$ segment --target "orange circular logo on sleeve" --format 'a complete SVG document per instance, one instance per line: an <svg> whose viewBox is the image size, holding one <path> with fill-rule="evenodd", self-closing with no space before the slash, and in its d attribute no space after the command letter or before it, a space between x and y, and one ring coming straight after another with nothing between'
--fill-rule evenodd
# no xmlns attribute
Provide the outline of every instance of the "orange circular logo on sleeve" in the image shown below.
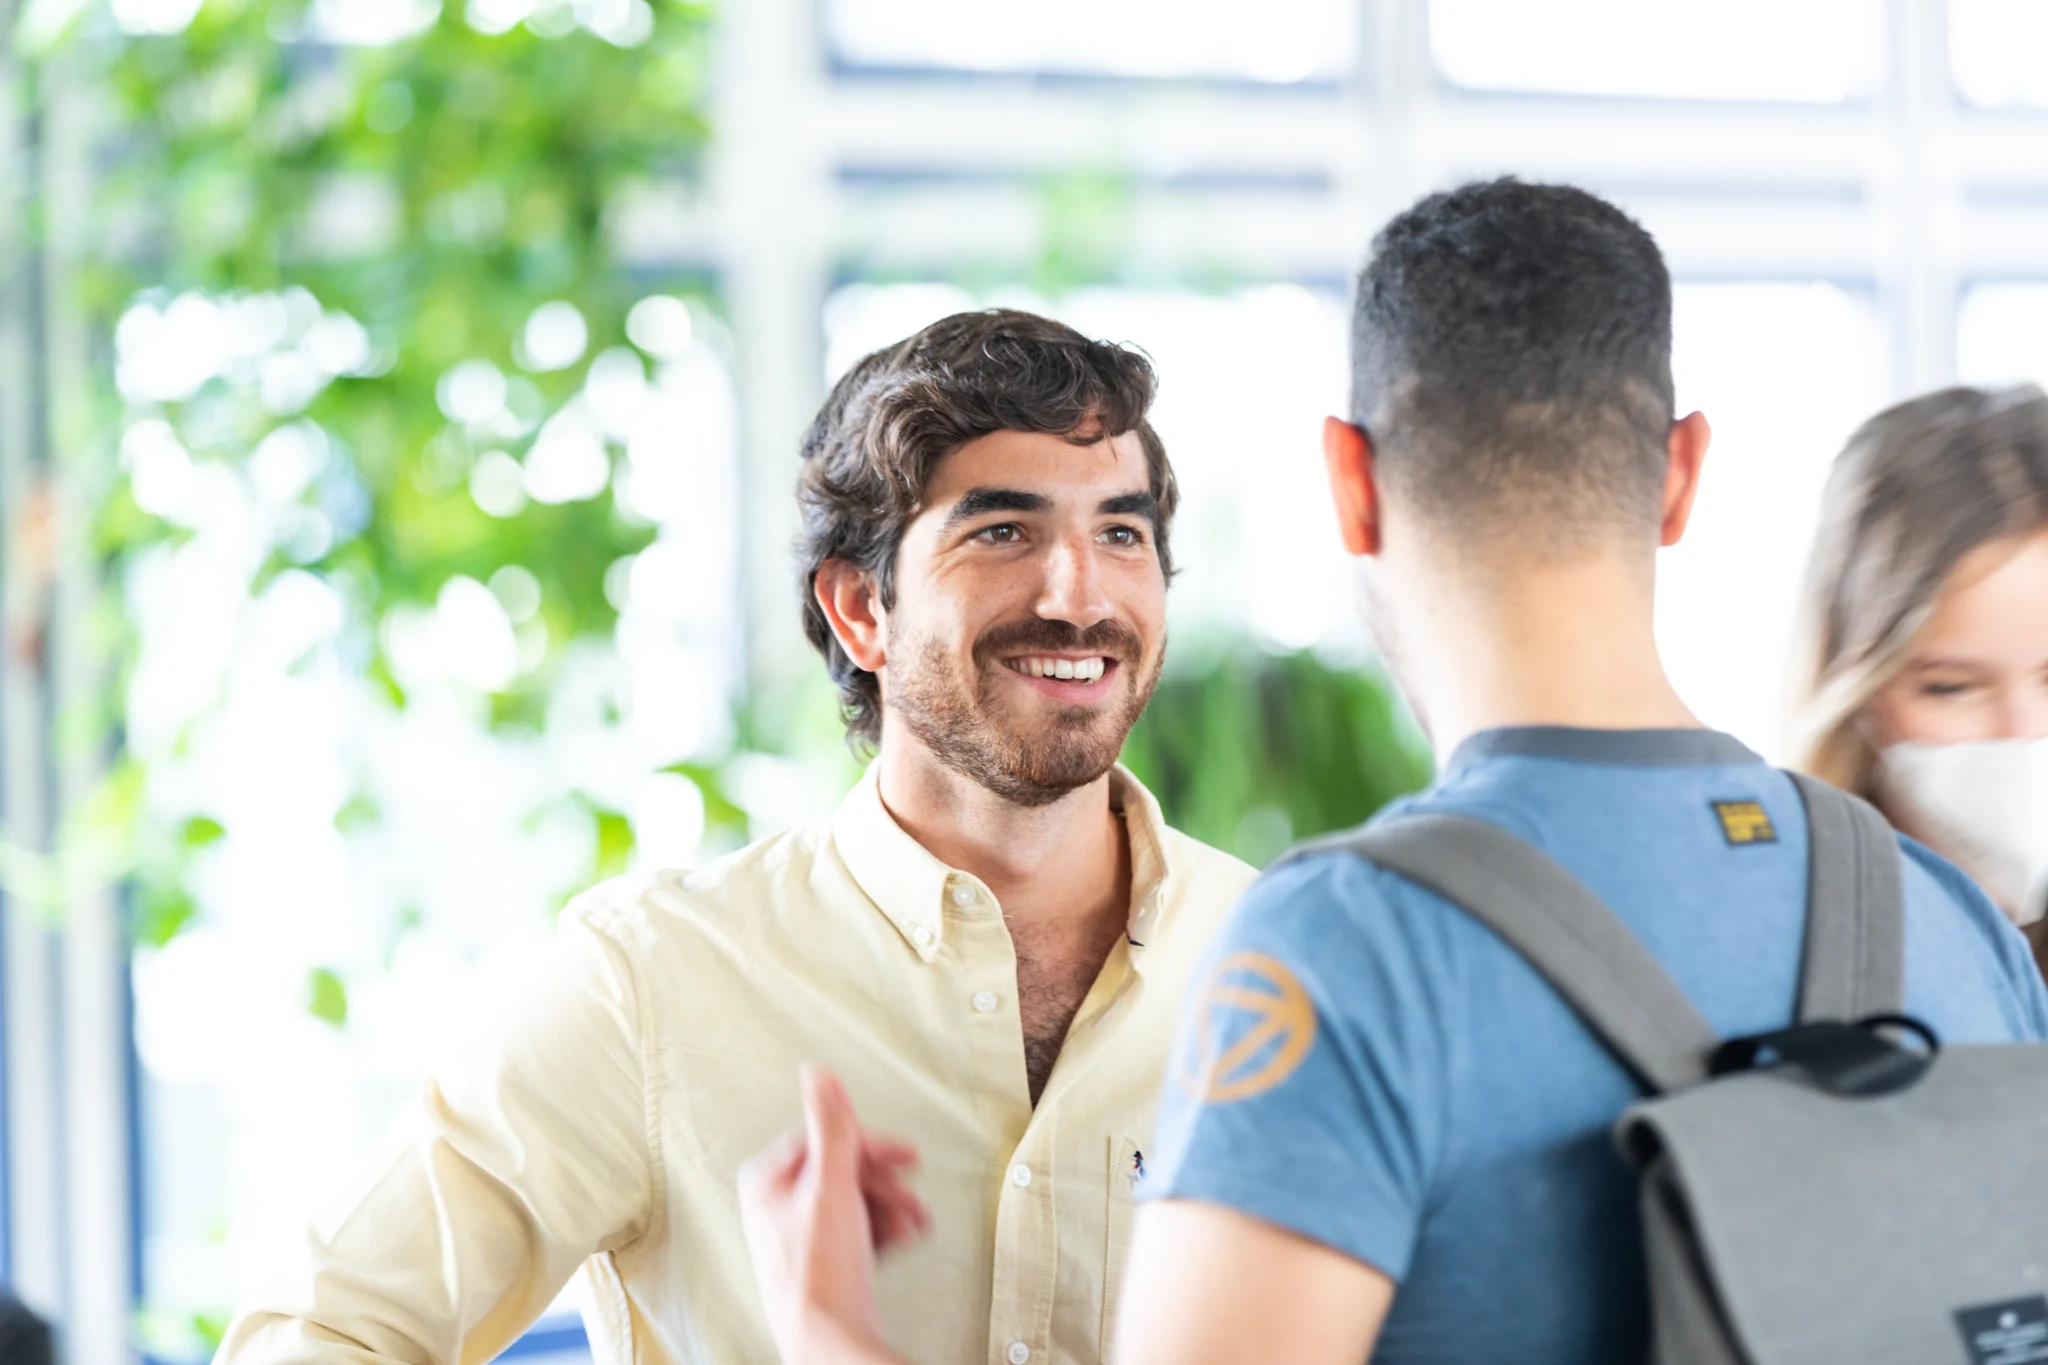
<svg viewBox="0 0 2048 1365"><path fill-rule="evenodd" d="M1191 1094L1208 1103L1223 1104L1255 1097L1281 1084L1300 1066L1314 1042L1318 1022L1312 1001L1289 969L1275 958L1254 952L1239 952L1222 961L1202 991L1194 1034L1182 1055L1180 1081Z"/></svg>

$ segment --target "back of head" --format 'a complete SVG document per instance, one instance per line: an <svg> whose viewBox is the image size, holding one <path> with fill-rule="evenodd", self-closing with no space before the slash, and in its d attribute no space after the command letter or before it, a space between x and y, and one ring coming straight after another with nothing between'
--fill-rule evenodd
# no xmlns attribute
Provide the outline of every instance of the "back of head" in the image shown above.
<svg viewBox="0 0 2048 1365"><path fill-rule="evenodd" d="M1944 584L1967 554L1982 546L2048 527L2048 396L2032 384L1994 390L1958 386L1900 403L1874 416L1853 434L1831 470L1801 608L1802 651L1793 729L1800 767L1847 789L1870 795L1876 753L1860 721L1864 706L1903 666L1909 645L1932 614Z"/></svg>
<svg viewBox="0 0 2048 1365"><path fill-rule="evenodd" d="M1353 419L1373 441L1376 470L1388 499L1429 524L1435 537L1454 553L1566 561L1618 545L1651 553L1657 541L1673 406L1670 281L1655 241L1620 210L1583 190L1507 179L1471 184L1421 200L1382 229L1359 282L1353 326Z"/></svg>

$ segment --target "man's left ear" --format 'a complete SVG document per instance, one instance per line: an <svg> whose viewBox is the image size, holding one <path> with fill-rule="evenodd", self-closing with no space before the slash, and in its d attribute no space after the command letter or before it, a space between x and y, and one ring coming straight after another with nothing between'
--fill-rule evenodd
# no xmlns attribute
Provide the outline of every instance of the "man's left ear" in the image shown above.
<svg viewBox="0 0 2048 1365"><path fill-rule="evenodd" d="M1375 478L1373 453L1369 437L1361 427L1334 417L1325 417L1323 443L1328 480L1343 542L1347 551L1354 556L1375 555L1380 551L1382 540L1379 518L1380 505Z"/></svg>
<svg viewBox="0 0 2048 1365"><path fill-rule="evenodd" d="M1686 532L1699 489L1702 470L1711 441L1711 427L1703 412L1695 411L1673 423L1667 439L1667 466L1662 508L1660 544L1667 547L1676 544Z"/></svg>

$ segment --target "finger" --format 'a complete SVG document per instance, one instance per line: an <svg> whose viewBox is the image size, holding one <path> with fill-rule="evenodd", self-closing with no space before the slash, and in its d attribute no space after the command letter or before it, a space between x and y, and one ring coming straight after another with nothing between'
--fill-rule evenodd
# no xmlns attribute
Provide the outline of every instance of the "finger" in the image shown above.
<svg viewBox="0 0 2048 1365"><path fill-rule="evenodd" d="M864 1163L896 1168L914 1169L922 1163L918 1148L908 1141L891 1137L868 1134L864 1137L863 1150Z"/></svg>
<svg viewBox="0 0 2048 1365"><path fill-rule="evenodd" d="M801 1077L808 1157L823 1178L856 1181L859 1177L862 1136L849 1098L836 1076L817 1066L805 1066Z"/></svg>
<svg viewBox="0 0 2048 1365"><path fill-rule="evenodd" d="M743 1186L774 1191L785 1191L800 1174L807 1149L805 1129L793 1128L780 1135L766 1148L742 1165L739 1175Z"/></svg>
<svg viewBox="0 0 2048 1365"><path fill-rule="evenodd" d="M881 1170L864 1174L861 1188L869 1210L876 1244L879 1248L920 1235L931 1226L931 1215L921 1199L891 1170Z"/></svg>
<svg viewBox="0 0 2048 1365"><path fill-rule="evenodd" d="M904 1188L870 1197L869 1207L874 1246L879 1253L918 1239L931 1229L931 1216L928 1209L915 1194Z"/></svg>

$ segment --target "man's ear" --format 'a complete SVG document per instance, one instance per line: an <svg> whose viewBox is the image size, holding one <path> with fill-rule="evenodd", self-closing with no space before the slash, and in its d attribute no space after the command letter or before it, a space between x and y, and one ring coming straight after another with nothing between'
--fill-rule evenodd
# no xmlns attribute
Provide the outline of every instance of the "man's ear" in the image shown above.
<svg viewBox="0 0 2048 1365"><path fill-rule="evenodd" d="M814 576L813 593L835 637L855 665L868 673L879 672L886 662L886 615L871 577L846 560L833 558L824 560Z"/></svg>
<svg viewBox="0 0 2048 1365"><path fill-rule="evenodd" d="M1381 549L1380 506L1370 439L1364 429L1335 417L1325 418L1323 444L1330 487L1344 545L1351 555L1377 555Z"/></svg>
<svg viewBox="0 0 2048 1365"><path fill-rule="evenodd" d="M1676 544L1685 533L1699 489L1702 469L1711 441L1711 427L1703 412L1695 411L1673 423L1667 442L1667 469L1664 493L1660 544L1667 547Z"/></svg>

